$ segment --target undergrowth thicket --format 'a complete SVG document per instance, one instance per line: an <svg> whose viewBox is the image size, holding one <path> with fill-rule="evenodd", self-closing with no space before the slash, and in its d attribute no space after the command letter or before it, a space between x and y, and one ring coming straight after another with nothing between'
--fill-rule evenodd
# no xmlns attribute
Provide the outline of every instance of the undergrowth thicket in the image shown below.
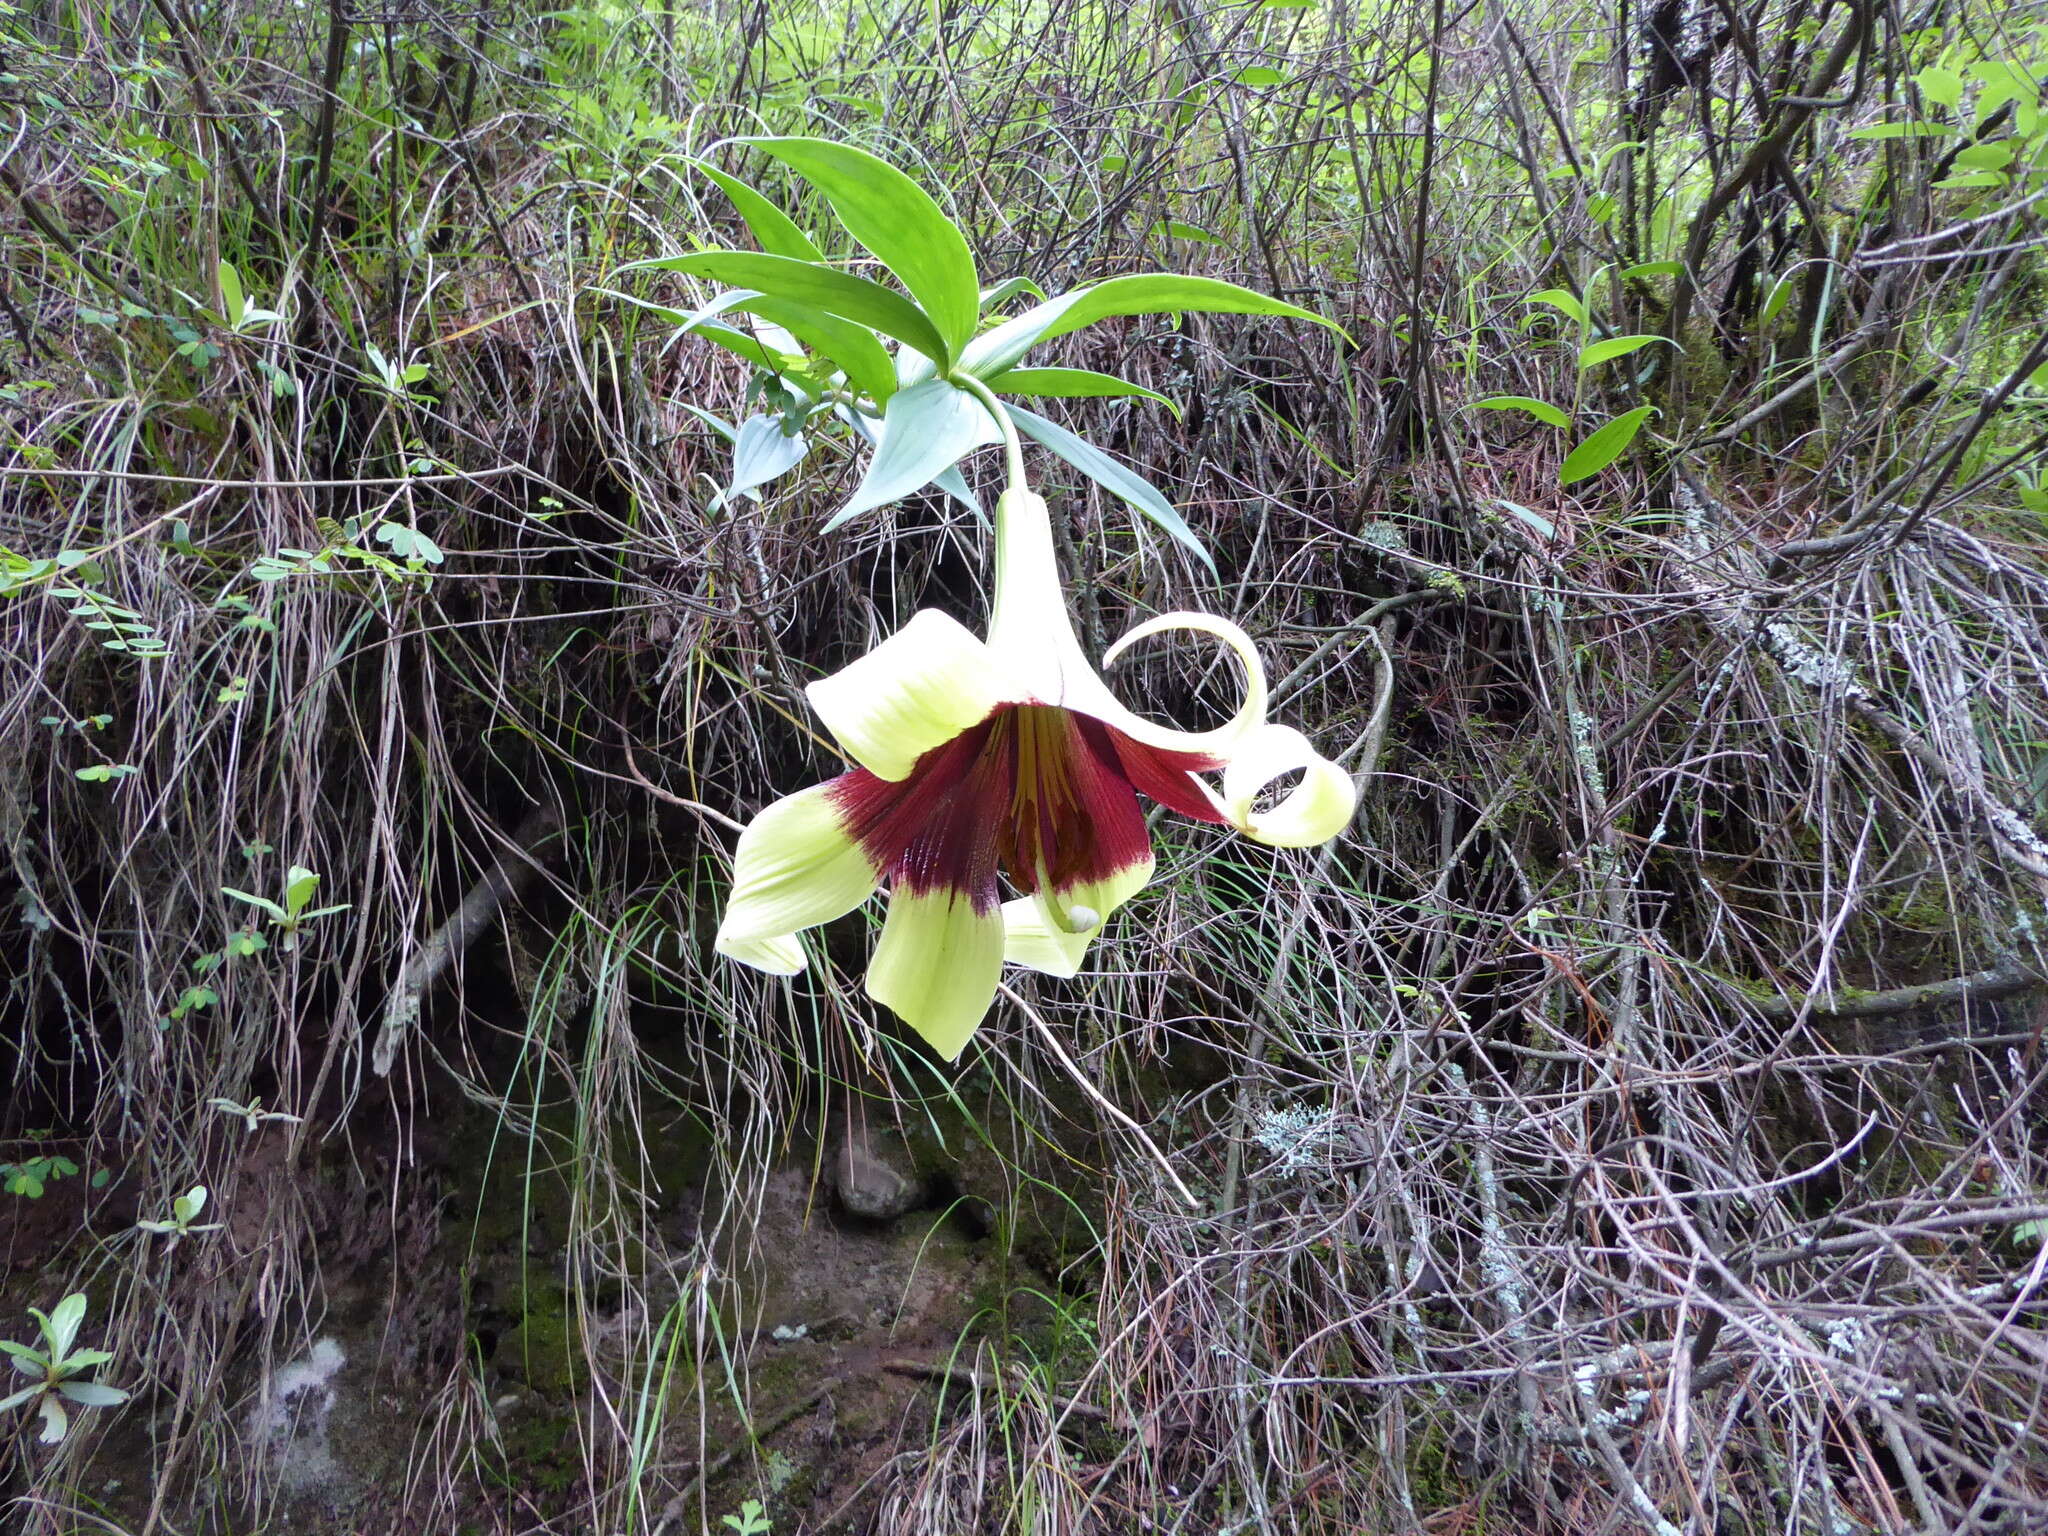
<svg viewBox="0 0 2048 1536"><path fill-rule="evenodd" d="M630 1305L656 1220L634 1126L657 1107L688 1109L721 1159L732 1228L799 1115L845 1095L924 1104L943 1086L857 987L867 936L843 933L836 968L788 991L709 954L735 819L837 768L798 691L927 604L977 619L986 532L936 496L819 536L854 464L813 459L765 500L719 504L727 447L692 409L744 415L749 372L632 298L688 312L709 290L623 264L746 237L696 159L745 171L804 218L804 189L720 140L759 131L844 138L892 159L948 202L989 278L1070 284L1151 267L1225 276L1329 315L1346 331L1231 318L1114 322L1062 343L1065 362L1123 374L1180 402L1066 401L1062 419L1160 484L1215 553L1221 577L1049 463L1082 622L1094 638L1170 606L1231 612L1261 641L1287 714L1364 779L1358 824L1328 852L1285 855L1162 825L1160 886L1124 911L1086 978L1025 993L1208 1202L1188 1213L1134 1144L1118 1157L1100 1253L1062 1305L1068 1347L997 1359L969 1411L924 1422L851 1510L781 1511L784 1528L902 1531L2023 1532L2048 1521L2048 1191L2040 1119L2048 700L2042 6L1852 0L1548 5L701 2L667 9L14 0L0 16L0 832L7 1159L91 1230L41 1254L27 1302L81 1290L129 1405L78 1410L62 1446L0 1430L10 1529L91 1529L93 1443L145 1412L154 1529L185 1530L194 1497L257 1517L269 1476L227 1393L301 1353L324 1308L322 1246L386 1241L423 1202L409 1154L421 1105L468 1095L503 1117L508 1154L570 1170L577 1285L566 1337L617 1367L591 1373L565 1530L680 1528L655 1483L670 1432L645 1395L675 1341L720 1360L717 1277L700 1266L674 1309ZM412 1530L460 1517L530 1530L549 1513L496 1450L473 1340L421 1324L407 1367L431 1398L400 1499ZM1087 1117L1025 1022L1001 1004L974 1049L1003 1093ZM1183 717L1210 697L1159 660L1122 669L1120 686ZM1161 1092L1160 1062L1212 1062L1201 1091Z"/></svg>

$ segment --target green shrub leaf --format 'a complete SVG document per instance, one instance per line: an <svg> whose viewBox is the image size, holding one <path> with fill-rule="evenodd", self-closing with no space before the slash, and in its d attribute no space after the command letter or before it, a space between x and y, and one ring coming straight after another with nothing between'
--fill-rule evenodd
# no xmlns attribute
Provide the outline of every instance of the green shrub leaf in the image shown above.
<svg viewBox="0 0 2048 1536"><path fill-rule="evenodd" d="M1581 348L1578 357L1578 367L1583 370L1630 354L1650 344L1667 340L1659 335L1639 334L1607 338Z"/></svg>
<svg viewBox="0 0 2048 1536"><path fill-rule="evenodd" d="M1648 418L1657 412L1655 406L1641 406L1611 420L1596 430L1570 451L1560 471L1560 486L1567 486L1589 477L1608 466L1629 447Z"/></svg>
<svg viewBox="0 0 2048 1536"><path fill-rule="evenodd" d="M1571 422L1566 414L1556 406L1535 398L1513 395L1496 395L1472 402L1473 408L1493 410L1520 410L1551 426L1561 429L1568 428Z"/></svg>

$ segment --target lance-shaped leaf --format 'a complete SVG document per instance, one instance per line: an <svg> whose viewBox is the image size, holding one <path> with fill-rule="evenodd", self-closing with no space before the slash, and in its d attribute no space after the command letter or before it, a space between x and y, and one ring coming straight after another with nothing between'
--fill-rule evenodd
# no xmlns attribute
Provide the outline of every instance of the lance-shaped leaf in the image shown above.
<svg viewBox="0 0 2048 1536"><path fill-rule="evenodd" d="M802 366L805 360L800 356L789 354L744 331L704 317L707 312L716 313L728 310L745 301L745 292L723 295L694 314L658 304L610 288L594 288L590 290L645 310L713 343L768 372L780 374Z"/></svg>
<svg viewBox="0 0 2048 1536"><path fill-rule="evenodd" d="M1305 309L1222 280L1154 272L1117 278L1059 295L976 338L962 356L963 367L984 379L1012 368L1038 343L1079 329L1104 318L1143 314L1203 312L1262 315L1295 318L1341 330L1334 322Z"/></svg>
<svg viewBox="0 0 2048 1536"><path fill-rule="evenodd" d="M57 1390L70 1400L83 1406L94 1407L112 1407L127 1401L129 1395L127 1391L104 1384L66 1381L58 1384Z"/></svg>
<svg viewBox="0 0 2048 1536"><path fill-rule="evenodd" d="M1589 435L1568 453L1560 471L1559 484L1565 486L1587 478L1608 466L1628 448L1647 419L1657 411L1655 407L1646 405L1634 409L1609 421Z"/></svg>
<svg viewBox="0 0 2048 1536"><path fill-rule="evenodd" d="M986 380L988 386L997 393L1041 397L1080 398L1144 397L1161 403L1178 418L1181 412L1177 403L1162 394L1123 379L1086 369L1048 367L1044 368L1013 368Z"/></svg>
<svg viewBox="0 0 2048 1536"><path fill-rule="evenodd" d="M741 140L785 163L824 194L850 235L888 267L923 308L950 349L957 349L973 336L980 315L979 284L973 257L963 234L923 189L885 160L849 145L811 138L764 138Z"/></svg>
<svg viewBox="0 0 2048 1536"><path fill-rule="evenodd" d="M735 436L732 479L722 499L744 494L759 499L757 488L772 481L796 466L807 454L810 445L805 435L785 436L780 416L754 415L741 424Z"/></svg>
<svg viewBox="0 0 2048 1536"><path fill-rule="evenodd" d="M987 515L956 463L933 477L931 484L971 512L985 526L988 521ZM834 407L835 414L848 424L871 448L877 444L878 437L868 418L849 406L842 404Z"/></svg>
<svg viewBox="0 0 2048 1536"><path fill-rule="evenodd" d="M942 364L949 356L945 342L927 315L908 299L879 283L827 266L781 256L730 250L715 250L633 263L624 269L673 270L791 300L881 331Z"/></svg>
<svg viewBox="0 0 2048 1536"><path fill-rule="evenodd" d="M1010 406L1010 413L1018 429L1145 515L1196 555L1213 575L1216 569L1212 557L1172 505L1155 487L1127 467L1051 421L1019 406Z"/></svg>
<svg viewBox="0 0 2048 1536"><path fill-rule="evenodd" d="M1630 354L1652 344L1670 340L1660 335L1639 334L1612 337L1586 345L1579 350L1578 368L1586 369Z"/></svg>
<svg viewBox="0 0 2048 1536"><path fill-rule="evenodd" d="M1472 408L1492 410L1520 410L1555 428L1567 428L1571 424L1567 415L1557 407L1542 400L1524 396L1508 395L1495 395L1472 402Z"/></svg>
<svg viewBox="0 0 2048 1536"><path fill-rule="evenodd" d="M811 262L824 261L823 253L785 213L757 191L738 179L703 162L697 162L697 168L724 192L764 252Z"/></svg>
<svg viewBox="0 0 2048 1536"><path fill-rule="evenodd" d="M1042 301L1046 296L1041 288L1029 278L1020 275L1011 277L983 290L980 296L980 308L984 314L1001 306L1022 294L1028 293Z"/></svg>
<svg viewBox="0 0 2048 1536"><path fill-rule="evenodd" d="M930 380L899 391L889 399L877 434L878 446L854 495L825 525L828 531L853 517L918 491L974 449L1001 440L995 423L981 402L943 380Z"/></svg>
<svg viewBox="0 0 2048 1536"><path fill-rule="evenodd" d="M987 524L987 516L956 463L933 478L932 484L974 514L981 523Z"/></svg>
<svg viewBox="0 0 2048 1536"><path fill-rule="evenodd" d="M795 301L768 294L757 294L733 304L732 310L755 314L786 331L846 375L849 382L879 403L885 401L896 389L895 365L888 351L866 326Z"/></svg>

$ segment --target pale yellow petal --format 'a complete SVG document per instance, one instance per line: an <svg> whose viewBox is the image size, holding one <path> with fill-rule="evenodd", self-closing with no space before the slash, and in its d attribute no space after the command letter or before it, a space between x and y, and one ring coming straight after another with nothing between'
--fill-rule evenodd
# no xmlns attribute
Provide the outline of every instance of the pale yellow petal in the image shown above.
<svg viewBox="0 0 2048 1536"><path fill-rule="evenodd" d="M1248 734L1232 754L1224 775L1223 802L1233 824L1256 840L1280 847L1305 847L1323 843L1344 830L1356 811L1357 788L1350 774L1318 754L1300 732L1284 725L1266 724ZM1302 779L1277 805L1263 812L1252 809L1261 791L1271 782L1296 769L1304 770Z"/></svg>
<svg viewBox="0 0 2048 1536"><path fill-rule="evenodd" d="M899 888L891 891L885 924L866 975L867 995L893 1010L948 1061L956 1059L987 1013L1000 976L1004 943L1003 918L996 912L977 913L965 893L942 891L914 895Z"/></svg>
<svg viewBox="0 0 2048 1536"><path fill-rule="evenodd" d="M1004 961L1048 974L1070 978L1079 972L1089 943L1101 934L1112 913L1150 882L1155 862L1149 858L1102 881L1082 882L1063 892L1043 893L1003 904Z"/></svg>
<svg viewBox="0 0 2048 1536"><path fill-rule="evenodd" d="M795 935L743 940L730 938L721 931L715 948L726 957L768 973L780 975L798 975L806 969L807 958L802 945Z"/></svg>
<svg viewBox="0 0 2048 1536"><path fill-rule="evenodd" d="M715 944L718 952L743 963L781 974L795 974L804 968L803 951L793 938L799 930L832 920L860 905L876 888L876 875L865 854L843 829L826 785L817 785L769 805L743 831L735 851L732 890Z"/></svg>
<svg viewBox="0 0 2048 1536"><path fill-rule="evenodd" d="M805 691L813 708L849 757L882 779L898 782L906 777L919 756L985 719L1007 697L1003 679L984 644L955 620L936 610L921 610L896 634L834 675L810 684Z"/></svg>

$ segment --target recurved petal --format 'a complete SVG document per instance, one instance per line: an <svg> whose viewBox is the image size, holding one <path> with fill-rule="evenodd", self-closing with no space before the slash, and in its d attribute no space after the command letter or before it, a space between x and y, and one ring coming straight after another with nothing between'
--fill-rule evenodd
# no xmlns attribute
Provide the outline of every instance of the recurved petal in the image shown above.
<svg viewBox="0 0 2048 1536"><path fill-rule="evenodd" d="M1269 687L1262 662L1252 638L1238 625L1219 616L1192 611L1164 613L1131 629L1107 651L1102 661L1105 668L1114 664L1132 644L1153 635L1175 630L1193 631L1221 640L1239 663L1244 691L1238 708L1226 724L1208 731L1185 731L1149 722L1122 705L1096 674L1070 681L1068 696L1060 702L1094 716L1137 742L1156 749L1197 754L1225 755L1265 721Z"/></svg>
<svg viewBox="0 0 2048 1536"><path fill-rule="evenodd" d="M847 755L881 779L900 782L923 753L946 742L987 717L1006 697L1004 677L984 644L955 620L936 610L922 610L894 635L834 675L810 684L806 690L810 703Z"/></svg>
<svg viewBox="0 0 2048 1536"><path fill-rule="evenodd" d="M1003 904L1004 956L1006 962L1053 975L1069 978L1079 972L1089 943L1099 936L1111 914L1148 883L1156 866L1149 853L1141 862L1097 881L1079 882L1070 889L1013 900ZM1068 920L1063 924L1058 919L1063 912Z"/></svg>
<svg viewBox="0 0 2048 1536"><path fill-rule="evenodd" d="M1326 841L1347 827L1356 809L1357 789L1352 777L1336 764L1320 756L1299 731L1283 725L1265 724L1250 732L1234 749L1224 775L1223 800L1233 824L1256 840L1280 847L1308 847ZM1277 805L1266 811L1253 810L1258 795L1268 784L1296 768L1304 771L1302 779Z"/></svg>
<svg viewBox="0 0 2048 1536"><path fill-rule="evenodd" d="M743 830L735 852L732 892L714 945L718 952L743 963L780 974L795 974L804 968L803 952L793 937L799 930L832 920L859 905L874 891L878 880L867 857L844 829L828 783L811 787L769 805Z"/></svg>
<svg viewBox="0 0 2048 1536"><path fill-rule="evenodd" d="M1003 961L1004 925L998 911L977 912L966 894L944 889L914 894L898 886L891 890L886 920L866 976L867 995L893 1010L948 1061L955 1060L986 1014L995 993Z"/></svg>

